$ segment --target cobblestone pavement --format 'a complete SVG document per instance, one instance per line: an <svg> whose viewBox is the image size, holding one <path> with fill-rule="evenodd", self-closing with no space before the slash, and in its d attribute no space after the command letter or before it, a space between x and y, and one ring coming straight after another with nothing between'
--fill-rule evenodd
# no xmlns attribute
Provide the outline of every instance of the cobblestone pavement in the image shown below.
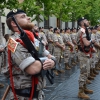
<svg viewBox="0 0 100 100"><path fill-rule="evenodd" d="M72 71L71 73L70 71L69 77L66 76L66 72L68 74L66 71L65 75L60 76L59 79L59 84L60 85L56 86L56 82L55 83L55 84L51 86L53 89L52 91L50 87L50 90L47 86L47 91L50 91L50 93L45 92L47 93L46 96L45 100L82 100L84 99L80 99L77 97L78 91L78 82L80 70L77 68L77 66L73 68ZM95 80L92 81L92 84L91 84L87 86L88 88L93 90L94 92L95 93L88 95L90 96L90 100L100 100L100 72L99 75L96 76ZM56 77L57 78L56 76L55 81L56 81ZM64 80L63 81L63 82L60 81Z"/></svg>
<svg viewBox="0 0 100 100"><path fill-rule="evenodd" d="M55 76L55 82L52 86L48 81L47 79L47 87L44 89L43 89L46 95L45 100L82 100L84 99L80 99L77 97L78 91L78 84L79 72L79 68L78 66L74 66L70 71L66 70L67 71L63 74L58 75L60 76ZM92 81L92 84L88 85L89 88L93 90L94 90L94 93L92 95L88 95L90 96L90 100L100 100L100 75L97 75L95 79L95 80ZM5 87L4 88L0 88L0 100L1 100L1 98L3 94L5 89L6 89L7 85L7 79L2 76L4 75L1 75L0 78L0 82L4 83L5 85ZM10 96L8 96L6 100L8 100L8 97Z"/></svg>

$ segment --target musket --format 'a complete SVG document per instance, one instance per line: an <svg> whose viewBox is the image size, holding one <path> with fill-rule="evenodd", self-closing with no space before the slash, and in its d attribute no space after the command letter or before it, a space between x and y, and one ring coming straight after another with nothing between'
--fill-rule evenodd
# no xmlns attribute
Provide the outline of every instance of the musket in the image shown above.
<svg viewBox="0 0 100 100"><path fill-rule="evenodd" d="M5 100L10 90L10 85L7 86L7 87L1 100Z"/></svg>

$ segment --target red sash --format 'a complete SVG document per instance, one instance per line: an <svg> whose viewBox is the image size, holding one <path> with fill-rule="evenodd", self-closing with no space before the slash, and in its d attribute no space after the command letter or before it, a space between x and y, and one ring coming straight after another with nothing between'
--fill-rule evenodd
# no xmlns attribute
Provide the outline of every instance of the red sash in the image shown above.
<svg viewBox="0 0 100 100"><path fill-rule="evenodd" d="M82 49L83 51L86 55L89 54L91 59L92 55L93 48L90 48L89 52L85 52L84 48L84 44L82 40L82 36L83 32L80 36L80 41L82 45Z"/></svg>
<svg viewBox="0 0 100 100"><path fill-rule="evenodd" d="M13 76L12 69L13 65L12 67L11 54L11 52L8 48L8 61L9 67L10 77L10 81L12 89L12 91L14 95L15 100L19 100L18 99L15 92L14 85ZM32 99L34 93L34 89L35 87L34 86L38 84L38 78L36 76L32 76L32 87L31 94L29 100L33 100ZM24 30L28 36L31 41L34 42L34 36L32 32L25 30ZM15 40L25 47L25 45L21 39L19 39Z"/></svg>

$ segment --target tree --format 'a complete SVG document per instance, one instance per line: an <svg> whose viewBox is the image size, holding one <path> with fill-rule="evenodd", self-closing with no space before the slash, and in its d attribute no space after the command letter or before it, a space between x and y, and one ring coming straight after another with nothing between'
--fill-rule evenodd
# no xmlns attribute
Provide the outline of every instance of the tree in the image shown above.
<svg viewBox="0 0 100 100"><path fill-rule="evenodd" d="M70 21L74 21L81 17L82 17L86 14L88 14L91 8L92 7L88 6L88 4L89 0L83 0L85 1L77 0L64 0L63 4L62 5L64 6L61 7L62 17L61 19L64 21L67 21L65 20Z"/></svg>
<svg viewBox="0 0 100 100"><path fill-rule="evenodd" d="M6 7L4 7L11 10L14 9L18 9L19 8L19 4L20 4L18 0L6 0Z"/></svg>
<svg viewBox="0 0 100 100"><path fill-rule="evenodd" d="M0 37L2 37L3 36L2 29L1 16L6 14L4 12L4 11L6 8L11 9L15 8L16 7L17 9L18 5L18 1L16 0L0 0Z"/></svg>
<svg viewBox="0 0 100 100"><path fill-rule="evenodd" d="M35 16L36 17L31 19L34 20L41 20L39 16L39 15L43 15L44 10L43 12L42 8L43 10L43 3L41 1L35 0L29 0L31 1L27 0L25 0L19 5L20 7L20 9L22 9L26 12L28 16L33 17L34 14Z"/></svg>
<svg viewBox="0 0 100 100"><path fill-rule="evenodd" d="M99 21L100 17L100 9L99 11L100 5L100 0L94 0L96 1L92 0L88 3L88 7L89 6L92 8L88 14L86 14L86 17L90 20L91 24L91 25L95 25L99 23L100 23Z"/></svg>
<svg viewBox="0 0 100 100"><path fill-rule="evenodd" d="M18 5L19 7L20 8L24 10L28 15L28 16L32 17L34 14L35 16L36 17L31 20L36 20L41 21L40 15L41 15L46 19L49 17L47 16L51 16L53 15L63 21L74 21L78 19L78 18L83 16L89 13L89 12L91 8L91 6L88 6L88 4L90 0L83 0L85 1L77 0L23 0L23 2ZM15 5L13 6L16 7L16 0L7 0L13 3L11 4ZM8 4L10 5L10 3ZM10 8L10 6L8 7Z"/></svg>
<svg viewBox="0 0 100 100"><path fill-rule="evenodd" d="M28 16L32 17L32 20L42 21L42 19L40 17L41 14L46 20L48 17L48 16L52 16L52 15L63 21L68 22L68 21L72 21L72 22L77 20L79 18L84 16L88 17L91 21L92 23L96 23L99 18L100 18L100 14L98 13L100 13L99 9L100 5L97 4L100 4L100 1L98 0L95 1L91 0L21 0L24 2L19 3L18 1L20 0L0 0L1 4L5 4L4 2L6 2L6 7L8 9L13 9L18 8L22 9L26 12ZM35 15L35 17L32 16Z"/></svg>

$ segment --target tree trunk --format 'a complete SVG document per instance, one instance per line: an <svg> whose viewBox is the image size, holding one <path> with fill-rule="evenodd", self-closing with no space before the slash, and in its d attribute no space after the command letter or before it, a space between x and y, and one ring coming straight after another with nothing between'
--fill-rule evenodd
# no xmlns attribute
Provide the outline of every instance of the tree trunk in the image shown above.
<svg viewBox="0 0 100 100"><path fill-rule="evenodd" d="M65 28L69 27L68 26L68 22L65 22Z"/></svg>
<svg viewBox="0 0 100 100"><path fill-rule="evenodd" d="M75 27L75 21L72 22L72 27Z"/></svg>

